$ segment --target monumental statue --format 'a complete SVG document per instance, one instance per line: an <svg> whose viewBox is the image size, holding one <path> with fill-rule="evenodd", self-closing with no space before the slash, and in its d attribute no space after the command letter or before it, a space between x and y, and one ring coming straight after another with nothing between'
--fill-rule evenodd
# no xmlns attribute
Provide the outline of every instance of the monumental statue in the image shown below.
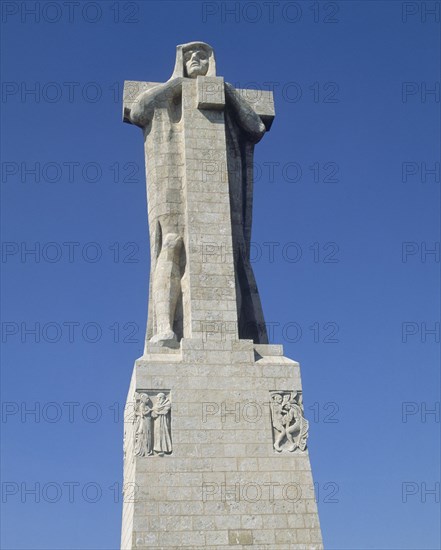
<svg viewBox="0 0 441 550"><path fill-rule="evenodd" d="M234 87L217 74L214 49L204 42L192 42L177 46L175 65L171 78L164 83L125 81L123 120L143 130L150 246L150 278L146 338L143 356L136 361L129 390L124 422L124 496L121 547L125 549L144 548L206 548L320 549L322 542L307 445L309 425L305 418L299 364L285 357L281 345L269 344L258 290L250 259L253 200L253 169L254 147L270 129L274 116L273 92L262 90L251 96L243 89Z"/></svg>
<svg viewBox="0 0 441 550"><path fill-rule="evenodd" d="M178 47L175 68L171 77L166 83L151 87L135 97L135 101L124 112L124 120L142 128L144 136L149 212L150 242L152 246L151 257L150 295L147 336L150 341L173 346L184 336L186 310L183 306L183 294L186 290L183 279L186 268L186 250L184 239L187 228L182 183L185 168L184 151L185 134L182 130L182 88L185 80L200 77L216 77L216 67L213 49L205 43L194 42ZM226 168L217 164L216 169L227 171L230 198L235 276L239 325L239 336L251 337L256 343L268 343L260 300L250 261L250 253L253 183L253 147L263 136L266 130L264 122L248 103L232 85L222 82L225 105ZM211 96L215 85L210 82L201 95Z"/></svg>

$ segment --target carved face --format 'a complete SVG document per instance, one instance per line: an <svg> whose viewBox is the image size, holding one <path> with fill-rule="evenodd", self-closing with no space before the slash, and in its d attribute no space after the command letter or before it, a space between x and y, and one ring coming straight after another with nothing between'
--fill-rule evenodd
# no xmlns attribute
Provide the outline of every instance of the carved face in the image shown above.
<svg viewBox="0 0 441 550"><path fill-rule="evenodd" d="M165 395L163 393L159 393L157 396L157 401L158 403L162 403L165 399Z"/></svg>
<svg viewBox="0 0 441 550"><path fill-rule="evenodd" d="M207 73L209 65L209 58L207 53L204 49L200 48L196 48L191 50L187 50L184 54L184 60L187 76L191 78L195 78L198 76L205 76Z"/></svg>
<svg viewBox="0 0 441 550"><path fill-rule="evenodd" d="M276 393L273 397L274 402L278 403L278 404L282 403L282 399L283 400L281 395L277 394Z"/></svg>

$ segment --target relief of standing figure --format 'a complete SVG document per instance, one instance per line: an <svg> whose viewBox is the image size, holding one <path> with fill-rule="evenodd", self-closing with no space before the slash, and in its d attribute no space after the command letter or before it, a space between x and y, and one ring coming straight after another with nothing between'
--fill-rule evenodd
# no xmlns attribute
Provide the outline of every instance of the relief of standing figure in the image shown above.
<svg viewBox="0 0 441 550"><path fill-rule="evenodd" d="M170 415L171 403L164 393L158 393L156 403L153 407L152 412L152 416L154 419L154 437L153 450L161 456L165 453L170 454L172 451L172 445L170 427Z"/></svg>
<svg viewBox="0 0 441 550"><path fill-rule="evenodd" d="M291 444L290 451L293 451L298 448L303 451L306 449L306 443L308 435L309 424L308 420L304 418L301 405L297 403L295 399L297 394L296 391L288 402L287 423L286 435Z"/></svg>
<svg viewBox="0 0 441 550"><path fill-rule="evenodd" d="M280 446L286 435L284 411L283 410L283 397L279 394L274 394L272 398L271 408L273 428L278 432L275 439L274 445L274 449L279 452L283 451Z"/></svg>
<svg viewBox="0 0 441 550"><path fill-rule="evenodd" d="M151 406L151 401L149 397L145 392L141 394L135 394L134 429L134 452L135 456L148 456L153 454L152 447L152 419L151 414L152 410Z"/></svg>

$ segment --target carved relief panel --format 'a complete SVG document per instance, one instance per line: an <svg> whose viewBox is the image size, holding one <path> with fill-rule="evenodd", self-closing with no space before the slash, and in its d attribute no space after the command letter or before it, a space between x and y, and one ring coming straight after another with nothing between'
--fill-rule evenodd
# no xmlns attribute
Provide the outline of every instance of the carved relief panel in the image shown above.
<svg viewBox="0 0 441 550"><path fill-rule="evenodd" d="M171 454L172 450L171 425L171 403L169 391L148 390L135 392L134 398L132 422L133 422L133 442L134 456L139 456L144 457L157 455L161 456Z"/></svg>
<svg viewBox="0 0 441 550"><path fill-rule="evenodd" d="M304 417L302 397L302 392L298 391L270 391L270 406L273 436L273 446L276 452L292 452L298 449L303 452L306 448L306 444L308 435L309 423Z"/></svg>

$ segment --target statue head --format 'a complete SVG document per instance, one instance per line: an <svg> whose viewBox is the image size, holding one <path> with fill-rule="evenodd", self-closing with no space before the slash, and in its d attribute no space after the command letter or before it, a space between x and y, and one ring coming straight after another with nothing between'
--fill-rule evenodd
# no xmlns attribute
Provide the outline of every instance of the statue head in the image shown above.
<svg viewBox="0 0 441 550"><path fill-rule="evenodd" d="M184 51L184 58L185 70L188 77L193 78L200 76L205 76L207 73L209 65L209 56L204 48L198 46Z"/></svg>
<svg viewBox="0 0 441 550"><path fill-rule="evenodd" d="M163 393L158 393L157 396L157 400L160 404L161 403L165 400L165 394Z"/></svg>
<svg viewBox="0 0 441 550"><path fill-rule="evenodd" d="M195 78L198 76L216 76L216 71L214 53L212 47L203 42L192 42L177 46L176 59L175 68L171 79L181 77Z"/></svg>
<svg viewBox="0 0 441 550"><path fill-rule="evenodd" d="M274 394L273 397L273 401L276 403L281 404L283 400L282 396L279 394Z"/></svg>

